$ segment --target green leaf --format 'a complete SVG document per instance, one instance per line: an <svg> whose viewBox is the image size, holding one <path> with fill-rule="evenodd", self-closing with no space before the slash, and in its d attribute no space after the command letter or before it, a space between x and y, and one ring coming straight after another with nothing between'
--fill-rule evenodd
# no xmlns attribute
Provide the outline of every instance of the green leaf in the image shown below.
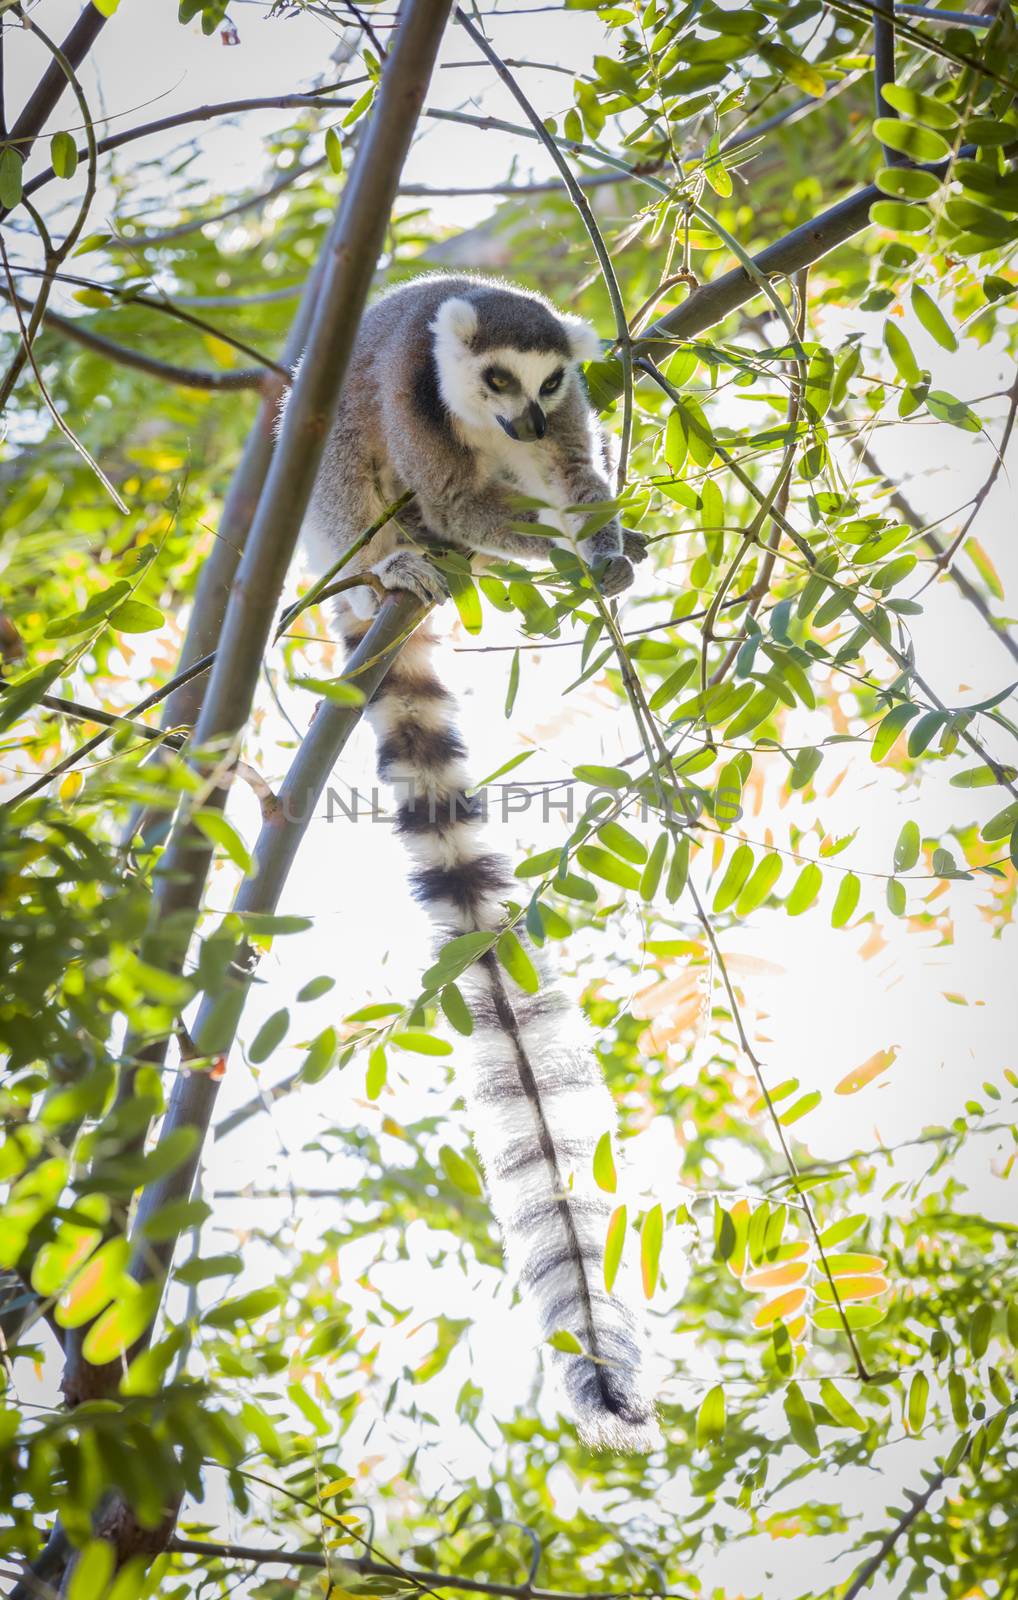
<svg viewBox="0 0 1018 1600"><path fill-rule="evenodd" d="M201 808L192 813L192 822L213 845L222 849L231 860L246 874L252 870L252 859L243 841L235 828L220 811L209 808Z"/></svg>
<svg viewBox="0 0 1018 1600"><path fill-rule="evenodd" d="M481 631L483 624L483 615L479 594L470 575L445 566L444 573L452 598L464 627L469 634L476 635Z"/></svg>
<svg viewBox="0 0 1018 1600"><path fill-rule="evenodd" d="M597 836L603 844L617 855L637 865L642 865L647 861L648 851L641 841L616 822L610 821L601 825L597 831Z"/></svg>
<svg viewBox="0 0 1018 1600"><path fill-rule="evenodd" d="M881 97L905 118L935 129L946 130L954 129L958 120L957 114L949 104L902 84L890 83L881 86Z"/></svg>
<svg viewBox="0 0 1018 1600"><path fill-rule="evenodd" d="M919 1371L913 1378L909 1389L906 1412L909 1429L914 1433L919 1433L925 1419L930 1386L927 1376Z"/></svg>
<svg viewBox="0 0 1018 1600"><path fill-rule="evenodd" d="M334 1027L328 1026L319 1033L309 1046L301 1068L301 1076L304 1082L315 1083L320 1081L328 1074L335 1062L338 1048L338 1037Z"/></svg>
<svg viewBox="0 0 1018 1600"><path fill-rule="evenodd" d="M908 755L914 759L923 753L946 722L944 714L938 711L930 711L923 714L911 729L907 743Z"/></svg>
<svg viewBox="0 0 1018 1600"><path fill-rule="evenodd" d="M50 143L50 161L56 176L62 179L69 179L73 177L78 165L78 156L76 144L72 136L67 131L59 131L52 136Z"/></svg>
<svg viewBox="0 0 1018 1600"><path fill-rule="evenodd" d="M135 633L144 633L156 630L163 625L163 615L156 607L131 599L123 602L111 613L109 619L110 625L122 632Z"/></svg>
<svg viewBox="0 0 1018 1600"><path fill-rule="evenodd" d="M886 1314L884 1308L871 1304L851 1304L843 1307L845 1319L851 1331L862 1331L870 1328L882 1321ZM835 1305L817 1307L812 1314L812 1319L816 1327L824 1331L843 1331L842 1315Z"/></svg>
<svg viewBox="0 0 1018 1600"><path fill-rule="evenodd" d="M911 289L911 305L917 319L936 343L946 350L953 351L957 349L957 338L939 307L926 290L917 284Z"/></svg>
<svg viewBox="0 0 1018 1600"><path fill-rule="evenodd" d="M439 1157L442 1168L453 1185L468 1195L479 1197L482 1193L482 1185L480 1176L476 1168L471 1162L449 1145L443 1145L440 1150Z"/></svg>
<svg viewBox="0 0 1018 1600"><path fill-rule="evenodd" d="M927 409L936 418L968 432L981 432L981 425L978 417L968 405L945 391L938 390L929 392L926 398Z"/></svg>
<svg viewBox="0 0 1018 1600"><path fill-rule="evenodd" d="M877 118L873 124L873 132L878 141L884 146L907 156L917 164L934 164L945 160L951 155L951 145L940 133L914 122L909 122L896 118Z"/></svg>
<svg viewBox="0 0 1018 1600"><path fill-rule="evenodd" d="M298 1002L310 1002L323 996L335 986L335 978L328 975L321 975L307 982L298 992L296 998Z"/></svg>
<svg viewBox="0 0 1018 1600"><path fill-rule="evenodd" d="M996 814L980 829L980 836L984 841L993 842L1007 837L1018 824L1018 802L1014 802Z"/></svg>
<svg viewBox="0 0 1018 1600"><path fill-rule="evenodd" d="M831 922L833 927L838 928L844 927L854 913L860 897L860 881L854 873L849 872L842 880L839 886L832 913Z"/></svg>
<svg viewBox="0 0 1018 1600"><path fill-rule="evenodd" d="M820 1399L838 1426L852 1428L862 1432L866 1431L867 1424L857 1410L830 1379L823 1379L820 1386Z"/></svg>
<svg viewBox="0 0 1018 1600"><path fill-rule="evenodd" d="M627 1216L625 1205L615 1209L609 1221L606 1238L604 1258L604 1276L606 1291L611 1293L621 1260L625 1236Z"/></svg>
<svg viewBox="0 0 1018 1600"><path fill-rule="evenodd" d="M656 840L641 879L640 886L641 898L646 902L652 902L658 889L668 851L669 837L666 833L661 833Z"/></svg>
<svg viewBox="0 0 1018 1600"><path fill-rule="evenodd" d="M446 1056L453 1053L453 1047L448 1041L441 1039L421 1030L409 1029L393 1032L390 1036L390 1042L398 1048L407 1052L431 1056Z"/></svg>
<svg viewBox="0 0 1018 1600"><path fill-rule="evenodd" d="M690 844L688 835L684 834L677 841L666 884L666 898L670 904L674 904L680 897L685 887L688 876Z"/></svg>
<svg viewBox="0 0 1018 1600"><path fill-rule="evenodd" d="M884 324L883 334L884 342L898 373L907 384L918 384L921 380L921 373L917 362L905 335L893 320L889 319Z"/></svg>
<svg viewBox="0 0 1018 1600"><path fill-rule="evenodd" d="M790 1108L780 1115L779 1120L782 1126L787 1126L796 1122L806 1115L820 1103L822 1096L820 1091L811 1091L796 1101Z"/></svg>
<svg viewBox="0 0 1018 1600"><path fill-rule="evenodd" d="M656 1203L645 1215L641 1229L641 1271L644 1295L649 1301L655 1290L658 1276L660 1255L663 1240L664 1222L662 1206Z"/></svg>
<svg viewBox="0 0 1018 1600"><path fill-rule="evenodd" d="M924 231L932 224L932 214L922 205L902 201L882 200L873 203L870 207L870 220L879 226L897 233L916 233Z"/></svg>
<svg viewBox="0 0 1018 1600"><path fill-rule="evenodd" d="M496 946L496 952L499 963L519 987L529 994L537 993L540 987L540 979L537 971L517 936L510 928L499 936Z"/></svg>
<svg viewBox="0 0 1018 1600"><path fill-rule="evenodd" d="M623 768L607 766L586 764L573 768L573 774L580 782L596 787L606 787L614 790L628 787L630 780L629 774Z"/></svg>
<svg viewBox="0 0 1018 1600"><path fill-rule="evenodd" d="M820 1448L811 1408L799 1385L792 1380L785 1391L784 1408L793 1440L814 1459L820 1455Z"/></svg>
<svg viewBox="0 0 1018 1600"><path fill-rule="evenodd" d="M507 719L511 716L519 686L520 678L520 663L519 648L514 650L509 674L505 704L504 714Z"/></svg>
<svg viewBox="0 0 1018 1600"><path fill-rule="evenodd" d="M443 1012L453 1028L464 1037L472 1034L474 1025L473 1017L461 992L455 983L449 983L440 991L439 1002Z"/></svg>
<svg viewBox="0 0 1018 1600"><path fill-rule="evenodd" d="M766 41L758 47L758 54L789 82L814 98L822 98L826 90L825 79L817 67L796 54L786 46L776 42Z"/></svg>
<svg viewBox="0 0 1018 1600"><path fill-rule="evenodd" d="M113 1545L102 1539L90 1539L82 1548L71 1568L65 1591L68 1600L104 1600L116 1569L116 1556Z"/></svg>
<svg viewBox="0 0 1018 1600"><path fill-rule="evenodd" d="M249 1049L249 1060L257 1066L267 1060L282 1042L288 1032L290 1017L287 1008L281 1008L269 1016L259 1029Z"/></svg>
<svg viewBox="0 0 1018 1600"><path fill-rule="evenodd" d="M615 1166L610 1132L606 1131L600 1138L596 1147L593 1159L593 1175L598 1187L608 1193L614 1193L617 1188L617 1174Z"/></svg>
<svg viewBox="0 0 1018 1600"><path fill-rule="evenodd" d="M83 1354L87 1362L100 1366L125 1354L147 1329L154 1318L160 1302L162 1289L161 1281L150 1282L140 1286L131 1279L124 1279L118 1298L99 1318L88 1331L83 1342Z"/></svg>
<svg viewBox="0 0 1018 1600"><path fill-rule="evenodd" d="M753 866L753 851L748 845L740 844L732 854L714 897L712 908L715 913L720 913L729 908L738 898L746 884Z"/></svg>
<svg viewBox="0 0 1018 1600"><path fill-rule="evenodd" d="M584 845L577 850L577 861L584 870L604 880L627 890L640 890L640 874L631 866L625 863L605 849L591 845Z"/></svg>
<svg viewBox="0 0 1018 1600"><path fill-rule="evenodd" d="M342 126L346 128L351 127L363 117L372 104L377 87L373 84L354 104L343 119Z"/></svg>
<svg viewBox="0 0 1018 1600"><path fill-rule="evenodd" d="M705 1449L720 1441L724 1434L726 1418L724 1390L722 1384L717 1384L705 1395L697 1413L695 1433L696 1448Z"/></svg>
<svg viewBox="0 0 1018 1600"><path fill-rule="evenodd" d="M820 1235L820 1241L824 1250L830 1250L857 1234L866 1224L867 1218L861 1214L856 1214L839 1220L826 1228Z"/></svg>
<svg viewBox="0 0 1018 1600"><path fill-rule="evenodd" d="M6 210L12 209L19 204L22 196L23 158L13 146L7 145L0 150L0 205Z"/></svg>
<svg viewBox="0 0 1018 1600"><path fill-rule="evenodd" d="M203 1314L202 1321L206 1326L219 1329L232 1328L243 1322L250 1323L278 1307L283 1301L283 1292L275 1286L266 1286L227 1300L213 1307Z"/></svg>
<svg viewBox="0 0 1018 1600"><path fill-rule="evenodd" d="M344 159L342 143L339 133L333 126L326 131L325 140L325 153L331 170L335 175L339 175L343 172Z"/></svg>
<svg viewBox="0 0 1018 1600"><path fill-rule="evenodd" d="M877 172L875 182L884 193L899 199L922 201L932 198L941 186L941 179L937 174L921 169L904 166L887 166Z"/></svg>
<svg viewBox="0 0 1018 1600"><path fill-rule="evenodd" d="M329 679L302 676L293 680L294 686L322 696L334 704L345 706L358 706L363 704L365 699L363 691L356 685L341 678Z"/></svg>
<svg viewBox="0 0 1018 1600"><path fill-rule="evenodd" d="M890 750L905 727L913 719L919 715L920 708L907 702L901 702L892 707L879 725L871 747L871 758L874 763L879 763Z"/></svg>
<svg viewBox="0 0 1018 1600"><path fill-rule="evenodd" d="M369 1101L376 1101L384 1088L387 1078L387 1057L383 1046L379 1044L374 1047L369 1054L365 1083L365 1092Z"/></svg>
<svg viewBox="0 0 1018 1600"><path fill-rule="evenodd" d="M728 197L733 193L732 181L720 152L720 138L716 129L707 145L704 157L703 174L710 186L719 196Z"/></svg>
<svg viewBox="0 0 1018 1600"><path fill-rule="evenodd" d="M546 1341L551 1348L557 1351L568 1354L583 1354L583 1347L575 1335L569 1331L563 1329L555 1332Z"/></svg>
<svg viewBox="0 0 1018 1600"><path fill-rule="evenodd" d="M130 1253L130 1247L125 1237L119 1235L109 1240L98 1249L77 1273L60 1296L55 1309L55 1319L62 1328L75 1328L93 1320L117 1294L123 1282Z"/></svg>
<svg viewBox="0 0 1018 1600"><path fill-rule="evenodd" d="M803 867L785 902L785 909L790 916L797 916L806 911L815 901L822 885L822 871L816 863L810 862Z"/></svg>
<svg viewBox="0 0 1018 1600"><path fill-rule="evenodd" d="M781 875L783 864L781 856L772 851L759 862L739 896L736 907L737 915L741 918L746 916L761 905L765 901Z"/></svg>
<svg viewBox="0 0 1018 1600"><path fill-rule="evenodd" d="M894 849L893 859L895 872L908 872L916 864L919 858L921 838L918 824L910 818L903 826Z"/></svg>
<svg viewBox="0 0 1018 1600"><path fill-rule="evenodd" d="M969 1347L975 1360L979 1360L986 1354L993 1322L993 1307L984 1301L977 1307L969 1321L968 1334Z"/></svg>

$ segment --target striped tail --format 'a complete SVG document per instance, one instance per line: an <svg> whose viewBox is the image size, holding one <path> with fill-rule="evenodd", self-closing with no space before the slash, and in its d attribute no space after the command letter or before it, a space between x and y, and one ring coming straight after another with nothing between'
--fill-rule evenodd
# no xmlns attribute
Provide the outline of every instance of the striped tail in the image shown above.
<svg viewBox="0 0 1018 1600"><path fill-rule="evenodd" d="M604 1287L604 1242L612 1203L593 1181L593 1155L601 1135L616 1128L615 1108L575 1008L546 982L547 962L523 939L543 981L538 994L525 994L505 976L492 952L479 959L464 981L475 1026L476 1051L462 1085L511 1272L538 1312L545 1338L564 1330L578 1340L583 1356L555 1349L552 1358L581 1437L592 1449L648 1450L660 1441L653 1406L642 1375L642 1334L631 1308ZM366 711L377 733L379 778L396 788L397 824L415 863L412 887L431 915L447 934L496 929L506 920L503 903L514 885L508 861L484 848L481 801L467 796L466 751L455 724L456 701L432 670L431 656L437 640L424 626L409 639ZM343 629L349 647L363 631L347 617Z"/></svg>

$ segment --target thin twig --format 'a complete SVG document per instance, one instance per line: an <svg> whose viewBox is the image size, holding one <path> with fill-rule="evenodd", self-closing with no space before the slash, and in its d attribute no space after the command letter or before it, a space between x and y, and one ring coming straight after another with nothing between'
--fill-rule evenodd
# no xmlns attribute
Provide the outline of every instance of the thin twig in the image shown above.
<svg viewBox="0 0 1018 1600"><path fill-rule="evenodd" d="M407 1568L369 1558L338 1555L331 1549L327 1556L319 1551L290 1551L174 1537L166 1547L173 1552L248 1561L256 1565L277 1564L327 1570L330 1561L363 1575L382 1576L423 1584L430 1589L456 1589L463 1592L508 1597L512 1600L581 1600L631 1600L684 1600L677 1591L630 1589L624 1591L584 1589L576 1591L551 1590L535 1587L528 1583L515 1585L469 1577Z"/></svg>
<svg viewBox="0 0 1018 1600"><path fill-rule="evenodd" d="M556 139L548 130L520 86L480 31L461 9L456 8L456 20L482 52L522 109L557 167L574 206L585 227L601 268L616 325L616 340L622 368L623 415L618 458L616 492L624 488L632 429L633 383L633 361L628 321L618 279L602 234L587 199L564 157Z"/></svg>
<svg viewBox="0 0 1018 1600"><path fill-rule="evenodd" d="M800 1173L763 1074L763 1068L750 1043L743 1021L740 1007L715 932L691 877L687 885L699 921L710 946L725 988L742 1051L750 1063L762 1097L766 1105L794 1187L798 1195L854 1361L858 1378L865 1383L870 1377L841 1299L836 1280L830 1268L821 1239L820 1231L808 1197L808 1191L802 1186Z"/></svg>

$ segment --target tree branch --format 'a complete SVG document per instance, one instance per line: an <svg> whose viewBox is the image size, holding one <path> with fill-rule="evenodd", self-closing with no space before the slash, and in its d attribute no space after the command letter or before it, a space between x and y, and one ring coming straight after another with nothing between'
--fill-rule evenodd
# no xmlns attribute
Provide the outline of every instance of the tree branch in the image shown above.
<svg viewBox="0 0 1018 1600"><path fill-rule="evenodd" d="M875 117L896 118L898 114L883 97L883 88L895 83L895 27L893 6L890 0L873 0L873 73ZM890 165L903 164L902 153L883 143L881 147L885 163Z"/></svg>
<svg viewBox="0 0 1018 1600"><path fill-rule="evenodd" d="M120 344L83 326L79 319L71 319L46 307L42 314L42 321L47 328L72 340L94 353L116 364L140 371L161 381L181 387L222 392L262 388L268 369L264 367L224 369L219 371L184 367L163 361ZM31 301L6 289L0 288L3 297L27 309L31 307Z"/></svg>
<svg viewBox="0 0 1018 1600"><path fill-rule="evenodd" d="M359 722L364 706L383 680L404 641L425 613L418 600L402 593L384 601L372 625L346 664L341 681L352 681L366 697L358 706L321 702L275 800L268 805L254 853L254 870L241 886L233 908L236 913L273 914L309 824L340 753ZM143 1192L132 1232L132 1274L139 1282L166 1273L173 1255L177 1236L151 1244L144 1238L146 1221L170 1202L189 1196L223 1073L199 1067L179 1073L158 1142L170 1139L181 1126L195 1129L200 1136L187 1159ZM257 951L246 941L236 946L225 982L204 995L191 1034L188 1056L225 1063L233 1043L257 962Z"/></svg>
<svg viewBox="0 0 1018 1600"><path fill-rule="evenodd" d="M366 1557L346 1557L330 1552L327 1556L317 1551L292 1551L173 1537L166 1548L172 1552L250 1561L257 1565L270 1564L305 1567L328 1571L334 1565L366 1575L391 1577L421 1584L427 1590L452 1588L464 1592L498 1596L515 1597L519 1600L581 1600L618 1600L639 1600L653 1596L657 1600L684 1600L676 1591L628 1589L624 1591L599 1590L565 1591L537 1588L528 1583L514 1585L485 1580L407 1568Z"/></svg>
<svg viewBox="0 0 1018 1600"><path fill-rule="evenodd" d="M209 686L194 733L194 744L207 755L211 746L228 753L246 725L273 619L328 434L387 227L395 193L448 16L450 0L407 0L366 126L323 251L321 275L308 288L315 296L306 349L230 595ZM187 815L179 817L161 861L147 934L141 943L145 958L167 971L180 971L196 922L213 849ZM65 1387L72 1399L95 1391L82 1351L84 1328L70 1340ZM143 1047L136 1037L127 1038L124 1057L158 1065L165 1058L166 1039ZM206 803L222 806L225 796L214 767L205 766L213 785ZM116 1105L132 1098L133 1070L126 1068L119 1085ZM106 1370L97 1392L108 1392L115 1375Z"/></svg>
<svg viewBox="0 0 1018 1600"><path fill-rule="evenodd" d="M870 205L884 197L876 185L869 185L796 228L752 258L759 274L765 277L790 276L816 262L868 226ZM741 265L696 290L684 302L648 328L634 344L634 358L645 355L661 359L666 351L723 321L731 313L756 295L759 285ZM973 147L967 145L958 154L970 154ZM924 169L943 173L943 166Z"/></svg>
<svg viewBox="0 0 1018 1600"><path fill-rule="evenodd" d="M8 142L16 146L24 163L68 83L67 75L57 59L51 59L10 132ZM95 5L87 2L62 44L60 52L75 73L108 19ZM9 213L5 210L0 210L0 219Z"/></svg>

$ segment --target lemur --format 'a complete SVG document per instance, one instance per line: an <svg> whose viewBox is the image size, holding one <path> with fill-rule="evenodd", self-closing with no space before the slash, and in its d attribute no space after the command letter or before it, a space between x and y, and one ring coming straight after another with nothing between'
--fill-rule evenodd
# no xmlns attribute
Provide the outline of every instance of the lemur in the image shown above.
<svg viewBox="0 0 1018 1600"><path fill-rule="evenodd" d="M589 404L578 367L601 349L591 326L515 286L464 276L430 276L396 288L376 301L364 316L302 533L311 565L323 571L406 490L415 498L351 560L343 575L370 574L375 582L340 594L337 621L348 650L364 636L382 589L409 591L427 603L445 598L447 585L426 555L430 545L503 558L548 559L549 540L512 527L535 517L569 528L561 508L610 499L606 441ZM476 1049L461 1082L494 1209L517 1283L536 1305L545 1338L565 1329L584 1353L554 1349L552 1358L582 1439L593 1448L648 1450L659 1436L643 1369L643 1335L633 1310L604 1284L604 1244L612 1202L593 1180L592 1159L600 1136L615 1129L615 1108L574 1007L550 985L547 961L523 938L543 980L538 994L525 994L507 980L491 952L467 975ZM398 791L397 825L415 864L413 889L445 934L503 928L513 881L511 865L484 844L480 801L473 797L452 696L431 664L437 638L425 623L409 638L366 710L378 738L378 776ZM612 519L579 547L607 595L628 587L645 545ZM539 499L553 510L521 512L512 502L519 494Z"/></svg>

